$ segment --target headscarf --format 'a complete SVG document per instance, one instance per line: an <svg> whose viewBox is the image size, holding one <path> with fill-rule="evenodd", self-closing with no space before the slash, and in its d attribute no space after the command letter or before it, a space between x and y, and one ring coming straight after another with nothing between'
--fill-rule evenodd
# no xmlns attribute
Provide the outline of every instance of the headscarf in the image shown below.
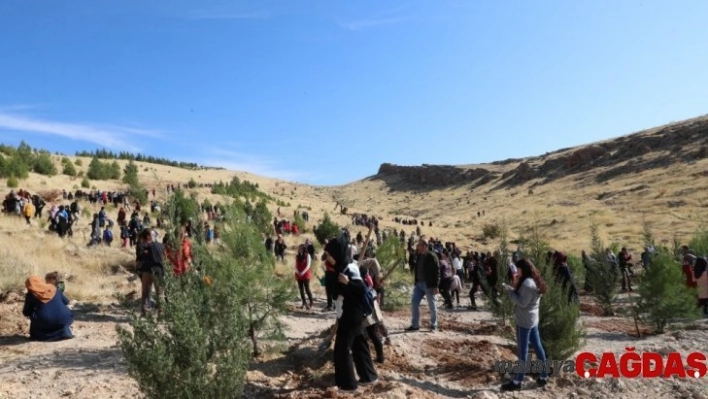
<svg viewBox="0 0 708 399"><path fill-rule="evenodd" d="M556 251L553 255L552 258L554 261L554 266L557 267L563 266L567 261L567 257L565 253L560 251Z"/></svg>
<svg viewBox="0 0 708 399"><path fill-rule="evenodd" d="M39 276L33 275L26 280L25 285L28 291L38 300L43 303L47 303L53 299L56 293L56 287L53 285L45 283Z"/></svg>
<svg viewBox="0 0 708 399"><path fill-rule="evenodd" d="M336 263L334 266L335 270L340 273L351 263L351 258L348 253L349 245L348 241L344 234L341 234L338 238L334 238L329 241L328 242L324 250L331 256L335 259Z"/></svg>
<svg viewBox="0 0 708 399"><path fill-rule="evenodd" d="M359 267L356 263L350 263L345 269L342 273L348 276L350 280L361 280L363 281Z"/></svg>

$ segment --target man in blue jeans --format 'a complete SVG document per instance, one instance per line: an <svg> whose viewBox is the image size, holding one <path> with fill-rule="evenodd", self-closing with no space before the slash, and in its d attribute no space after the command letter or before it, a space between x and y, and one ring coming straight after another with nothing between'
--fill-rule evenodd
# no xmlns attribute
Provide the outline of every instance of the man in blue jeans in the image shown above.
<svg viewBox="0 0 708 399"><path fill-rule="evenodd" d="M424 296L427 299L431 319L430 324L431 331L434 332L438 330L437 315L437 310L435 296L438 292L440 277L439 259L436 254L429 250L428 242L422 238L417 241L415 256L415 260L412 264L411 270L415 279L415 285L412 297L411 307L412 317L411 325L404 331L416 331L420 330L420 303Z"/></svg>

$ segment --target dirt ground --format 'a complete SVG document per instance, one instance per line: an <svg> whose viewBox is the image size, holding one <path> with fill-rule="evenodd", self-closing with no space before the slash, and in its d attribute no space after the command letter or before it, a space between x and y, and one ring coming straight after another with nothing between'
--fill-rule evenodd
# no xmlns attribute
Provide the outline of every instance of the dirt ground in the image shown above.
<svg viewBox="0 0 708 399"><path fill-rule="evenodd" d="M467 310L462 308L440 312L440 330L436 333L426 332L427 309L422 310L423 330L413 333L402 332L410 321L406 310L385 315L393 344L385 347L386 363L377 366L381 381L374 386L362 387L354 394L340 394L333 386L334 374L331 350L318 353L318 348L334 320L334 313L320 311L324 301L319 300L312 311L297 310L295 300L284 320L288 328L288 349L281 353L269 353L254 361L248 374L244 398L493 398L498 397L543 398L547 397L636 398L659 397L708 398L704 380L583 380L574 375L561 375L553 378L546 388L539 390L529 378L523 391L512 394L501 394L498 389L503 377L491 369L494 360L515 360L515 344L506 338L513 331L500 327L488 312ZM28 324L21 314L22 294L3 295L0 308L0 398L140 398L136 383L129 377L117 343L115 325L127 322L127 311L112 299L101 303L73 303L76 321L74 325L75 339L54 343L35 343L26 340ZM661 353L701 351L708 354L708 323L702 321L662 335L648 335L638 340L634 335L634 324L624 317L599 317L583 311L582 324L587 332L583 349L599 354L606 351L622 353L626 346L636 346L638 351L653 350Z"/></svg>

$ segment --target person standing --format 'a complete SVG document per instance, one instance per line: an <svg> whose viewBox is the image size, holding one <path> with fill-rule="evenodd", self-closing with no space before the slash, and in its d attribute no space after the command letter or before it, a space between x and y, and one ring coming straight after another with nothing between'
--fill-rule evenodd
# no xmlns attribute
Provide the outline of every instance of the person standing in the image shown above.
<svg viewBox="0 0 708 399"><path fill-rule="evenodd" d="M351 257L348 252L348 241L345 237L329 240L325 248L327 260L335 269L337 273L337 281L334 286L333 293L337 307L337 323L334 350L335 383L342 392L355 392L359 385L369 385L378 381L378 376L373 363L368 343L364 335L363 326L365 319L363 300L366 300L365 286L356 263L351 263ZM359 381L355 376L354 369L359 376Z"/></svg>
<svg viewBox="0 0 708 399"><path fill-rule="evenodd" d="M439 261L437 255L429 250L428 244L427 240L420 238L416 245L415 259L413 263L412 271L415 281L415 285L412 297L411 306L411 311L412 315L411 324L405 331L416 331L420 330L420 311L419 307L423 297L427 298L428 305L430 313L430 327L432 332L436 332L438 327L437 318L437 310L435 296L438 292L440 277Z"/></svg>
<svg viewBox="0 0 708 399"><path fill-rule="evenodd" d="M324 285L326 293L327 304L323 311L326 312L334 310L333 301L333 287L336 281L336 275L334 265L328 262L328 257L326 253L323 253L321 260L323 262L324 276Z"/></svg>
<svg viewBox="0 0 708 399"><path fill-rule="evenodd" d="M305 245L301 244L298 248L298 252L296 256L295 269L295 276L298 286L302 302L302 306L301 308L309 310L313 305L313 297L310 288L310 282L312 274L311 267L312 260L309 254L307 253ZM306 302L306 293L309 300L309 306Z"/></svg>
<svg viewBox="0 0 708 399"><path fill-rule="evenodd" d="M539 307L542 294L547 293L547 286L531 261L522 258L516 265L520 275L514 286L504 284L507 293L514 304L518 357L519 361L523 364L527 361L529 342L533 348L539 361L543 362L547 361L544 349L542 345L538 327L539 323ZM516 391L521 390L524 377L524 373L517 373L513 379L501 386L501 391ZM545 367L537 381L539 387L546 386L548 379L547 371Z"/></svg>

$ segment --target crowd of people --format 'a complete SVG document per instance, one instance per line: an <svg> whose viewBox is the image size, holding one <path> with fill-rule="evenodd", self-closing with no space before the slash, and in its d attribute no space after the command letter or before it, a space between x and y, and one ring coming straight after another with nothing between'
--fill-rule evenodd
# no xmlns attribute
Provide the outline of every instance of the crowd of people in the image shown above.
<svg viewBox="0 0 708 399"><path fill-rule="evenodd" d="M481 293L494 302L506 294L514 305L518 359L527 360L529 344L540 361L546 358L539 331L539 303L548 287L535 265L518 250L503 260L500 251L463 251L456 243L423 236L419 226L408 234L403 230L390 232L379 228L377 218L357 214L356 226L365 221L375 236L367 240L360 231L352 238L348 229L326 241L321 256L317 256L315 247L309 239L298 245L293 266L293 275L298 288L302 309L311 310L315 304L310 281L317 275L315 266L319 260L324 273L320 281L325 288L326 304L322 311L335 311L337 318L334 351L335 381L341 391L356 391L358 386L376 383L378 378L375 364L385 363L384 345L392 343L381 310L385 304L385 283L387 276L376 257L376 248L391 235L407 248L406 263L414 282L411 293L411 320L405 331L410 333L421 330L420 304L425 297L429 311L431 332L438 331L438 295L442 296L442 306L446 309L464 306L471 310L478 310L476 296ZM150 299L153 288L157 296L162 296L161 282L168 260L174 276L180 276L192 269L192 238L194 227L191 219L179 227L177 235L167 234L160 241L157 229L162 222L159 217L155 225L148 212L141 213L141 202L130 203L125 196L123 203L119 206L115 224L120 228L121 247L134 248L137 272L141 282L141 311L145 315L161 302ZM30 319L30 339L48 341L72 338L71 327L73 316L63 291L64 283L55 272L42 279L32 275L25 283L27 290L23 314ZM682 267L687 287L697 287L699 303L708 317L708 261L684 245L682 249ZM566 253L554 250L547 253L546 261L553 269L553 278L564 287L569 303L578 303L578 290ZM23 190L7 196L2 206L6 213L22 216L30 223L33 218L42 217L42 210L47 204ZM91 193L104 204L91 220L91 245L111 245L114 222L108 215L106 204L112 202L107 192ZM67 205L51 204L49 215L50 228L61 236L72 235L72 227L81 217L78 199ZM287 247L283 235L299 233L297 226L275 217L273 224L277 236L267 235L264 244L267 251L284 263ZM637 273L632 255L626 247L616 254L609 250L604 257L621 277L622 290L632 291L631 276ZM208 218L201 221L207 243L220 241L217 222L218 208L201 205ZM524 377L523 372L501 386L504 391L521 389ZM653 248L646 246L637 263L647 269L651 267ZM584 250L581 255L584 267L589 271L594 260ZM535 381L540 388L547 384L548 375L543 372ZM461 305L460 294L468 287L469 303ZM590 292L593 288L587 278L583 289ZM153 201L150 210L154 212L160 205ZM374 355L369 347L369 341L373 344Z"/></svg>
<svg viewBox="0 0 708 399"><path fill-rule="evenodd" d="M544 361L546 357L539 330L539 306L542 295L549 289L535 264L516 250L508 259L502 259L500 252L463 251L454 243L421 236L419 229L407 236L404 231L395 232L408 247L407 266L415 281L411 296L411 322L404 332L415 332L421 329L419 306L424 297L427 301L430 317L429 325L432 333L438 330L438 295L442 296L442 304L447 310L460 305L460 293L466 287L470 288L468 309L477 310L476 295L482 293L490 300L499 301L502 295L507 295L514 306L518 359L526 362L530 345L539 361ZM360 231L351 241L345 228L340 236L327 241L321 259L325 275L321 281L325 288L327 303L323 311L337 311L337 328L334 357L336 385L343 391L352 391L377 380L375 363L384 363L383 343L391 343L380 309L385 304L384 274L376 258L376 248L371 241L367 243ZM698 287L699 304L708 318L708 259L696 256L688 247L683 247L683 266L687 287ZM546 255L546 263L552 267L554 282L561 285L566 293L568 304L579 303L579 291L565 251L551 250ZM309 284L314 275L312 263L316 260L311 242L299 246L295 264L295 278L298 283L303 309L312 308L312 295ZM631 291L631 276L636 274L632 254L624 247L617 253L607 252L606 259L621 278L623 291ZM504 391L521 390L524 373L515 375L500 388ZM651 267L653 248L647 247L637 263L646 268ZM591 272L591 262L596 262L583 251L582 260L587 272ZM548 380L548 373L542 373L536 377L537 387L544 387ZM373 291L374 305L366 306L367 288ZM583 290L592 291L591 283L586 279ZM374 345L375 357L371 353L367 339ZM499 285L504 289L498 292Z"/></svg>

